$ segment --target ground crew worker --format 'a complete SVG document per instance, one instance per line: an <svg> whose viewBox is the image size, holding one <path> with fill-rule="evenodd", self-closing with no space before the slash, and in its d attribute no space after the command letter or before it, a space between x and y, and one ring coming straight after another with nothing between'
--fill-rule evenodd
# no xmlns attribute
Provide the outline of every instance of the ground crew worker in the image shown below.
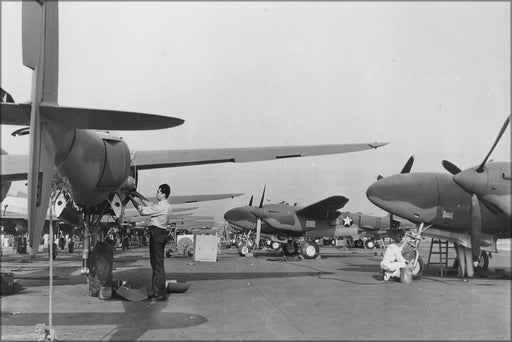
<svg viewBox="0 0 512 342"><path fill-rule="evenodd" d="M168 200L170 193L170 188L168 184L163 184L158 187L157 194L158 203L156 205L136 206L141 215L150 217L150 223L149 227L150 237L150 261L152 269L152 282L153 294L150 298L151 301L164 301L167 299L166 295L165 280L164 257L164 249L168 236L167 227L169 218L172 212L172 208Z"/></svg>
<svg viewBox="0 0 512 342"><path fill-rule="evenodd" d="M403 239L404 234L404 230L397 230L390 233L390 235L394 242L388 246L386 250L380 265L383 271L383 280L386 281L392 278L400 278L400 268L406 267L407 263L406 259L403 257L402 252L405 242Z"/></svg>

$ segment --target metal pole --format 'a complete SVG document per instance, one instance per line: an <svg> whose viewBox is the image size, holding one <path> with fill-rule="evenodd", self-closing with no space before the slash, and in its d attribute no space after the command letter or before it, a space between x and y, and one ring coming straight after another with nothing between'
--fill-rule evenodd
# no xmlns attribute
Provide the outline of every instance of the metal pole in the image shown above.
<svg viewBox="0 0 512 342"><path fill-rule="evenodd" d="M49 241L50 247L49 245L50 251L49 256L49 275L50 273L49 280L49 326L50 340L54 342L53 319L53 222L52 224L53 218L52 216L53 212L53 203L52 196L50 196L50 220L49 227L50 237ZM52 194L53 192L53 183L52 185Z"/></svg>

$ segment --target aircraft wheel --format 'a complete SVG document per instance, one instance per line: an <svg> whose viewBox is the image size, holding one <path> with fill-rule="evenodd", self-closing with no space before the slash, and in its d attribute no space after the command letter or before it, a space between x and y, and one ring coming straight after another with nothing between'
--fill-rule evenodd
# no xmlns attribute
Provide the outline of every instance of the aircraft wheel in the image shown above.
<svg viewBox="0 0 512 342"><path fill-rule="evenodd" d="M367 241L366 239L365 245L366 249L374 249L375 247L375 241L372 239L368 239Z"/></svg>
<svg viewBox="0 0 512 342"><path fill-rule="evenodd" d="M317 244L313 242L305 242L301 247L301 253L304 257L306 259L312 259L318 256L319 252L319 248Z"/></svg>
<svg viewBox="0 0 512 342"><path fill-rule="evenodd" d="M412 273L413 279L419 279L421 276L423 272L424 268L424 264L422 259L421 256L418 259L418 261L415 268L413 269Z"/></svg>
<svg viewBox="0 0 512 342"><path fill-rule="evenodd" d="M330 240L330 245L332 246L336 246L336 238L335 240L334 238Z"/></svg>
<svg viewBox="0 0 512 342"><path fill-rule="evenodd" d="M354 240L355 247L360 248L361 248L365 245L364 244L363 240L359 239L355 241Z"/></svg>
<svg viewBox="0 0 512 342"><path fill-rule="evenodd" d="M114 253L112 245L106 242L97 242L94 247L89 257L89 274L87 274L89 286L89 295L95 297L99 296L102 286L107 288L112 286L113 278L113 261ZM102 299L106 299L108 297L106 293L102 294Z"/></svg>
<svg viewBox="0 0 512 342"><path fill-rule="evenodd" d="M250 252L250 248L249 247L246 243L243 243L239 245L238 250L240 256L245 256Z"/></svg>
<svg viewBox="0 0 512 342"><path fill-rule="evenodd" d="M271 247L273 250L277 250L281 248L281 243L280 243L277 241L272 241L271 243Z"/></svg>
<svg viewBox="0 0 512 342"><path fill-rule="evenodd" d="M165 252L167 253L165 254L167 258L170 258L172 255L172 251L173 250L169 249Z"/></svg>
<svg viewBox="0 0 512 342"><path fill-rule="evenodd" d="M294 241L288 241L285 245L284 243L282 249L284 254L287 256L292 256L298 254L298 246L296 242Z"/></svg>
<svg viewBox="0 0 512 342"><path fill-rule="evenodd" d="M477 264L475 261L474 265L476 269L481 270L488 270L489 264L489 258L488 254L484 251L481 251L478 262Z"/></svg>

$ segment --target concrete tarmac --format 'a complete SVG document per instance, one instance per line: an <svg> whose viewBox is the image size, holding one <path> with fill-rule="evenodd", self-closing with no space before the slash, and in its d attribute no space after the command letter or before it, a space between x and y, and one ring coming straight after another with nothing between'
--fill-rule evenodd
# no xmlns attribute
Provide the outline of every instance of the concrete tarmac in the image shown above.
<svg viewBox="0 0 512 342"><path fill-rule="evenodd" d="M442 277L434 270L409 284L380 281L379 264L383 250L347 249L332 247L321 247L321 257L313 260L283 261L279 253L268 251L257 252L254 257L240 257L235 249L222 249L217 262L194 262L192 258L165 258L166 278L189 282L189 291L179 294L172 293L166 302L131 302L119 297L103 300L88 296L86 280L80 273L80 254L60 251L54 264L53 299L53 328L57 341L79 341L239 340L511 340L511 310L510 249L492 255L489 272L465 282L453 275ZM11 272L23 288L19 293L1 296L1 340L38 340L42 335L35 330L37 324L49 324L49 264L47 255L41 253L39 260L31 261L25 256L3 251L2 272ZM124 280L133 288L146 287L151 294L151 272L148 247L143 247L115 253L114 280ZM426 261L428 257L428 244L424 242L421 254Z"/></svg>

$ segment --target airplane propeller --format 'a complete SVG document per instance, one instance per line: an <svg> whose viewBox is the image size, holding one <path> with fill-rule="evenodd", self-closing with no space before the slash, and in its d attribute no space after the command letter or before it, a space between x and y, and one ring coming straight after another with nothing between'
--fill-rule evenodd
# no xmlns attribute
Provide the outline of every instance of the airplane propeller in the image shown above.
<svg viewBox="0 0 512 342"><path fill-rule="evenodd" d="M481 211L479 201L477 195L472 195L471 202L470 216L471 220L470 224L471 236L471 244L473 261L478 261L480 254L480 242L482 230L482 226Z"/></svg>
<svg viewBox="0 0 512 342"><path fill-rule="evenodd" d="M455 175L461 172L461 169L454 164L446 160L443 160L442 163L443 167L449 172L453 175Z"/></svg>
<svg viewBox="0 0 512 342"><path fill-rule="evenodd" d="M255 242L256 248L257 250L259 248L259 244L261 231L261 219L262 218L258 217L256 223L256 238ZM259 208L262 209L264 201L266 186L265 184L260 202Z"/></svg>
<svg viewBox="0 0 512 342"><path fill-rule="evenodd" d="M503 125L494 143L491 148L491 149L480 165L477 169L476 171L479 173L483 172L485 164L490 155L491 154L501 138L510 121L510 116L508 116Z"/></svg>
<svg viewBox="0 0 512 342"><path fill-rule="evenodd" d="M411 156L406 163L402 169L400 173L402 174L406 173L410 173L411 170L414 162L414 156Z"/></svg>
<svg viewBox="0 0 512 342"><path fill-rule="evenodd" d="M470 220L470 232L473 261L478 261L480 254L480 241L482 229L481 214L480 202L478 198L475 194L471 194ZM482 173L489 157L500 140L510 121L510 116L508 116L501 128L490 150L480 165L473 171L467 170L463 172L469 172ZM462 172L460 168L447 160L443 160L442 164L445 169L453 175L455 176ZM473 177L477 175L473 173Z"/></svg>
<svg viewBox="0 0 512 342"><path fill-rule="evenodd" d="M489 157L493 151L500 140L509 123L510 123L510 116L508 116L501 128L499 133L496 139L490 150L482 162L478 167L476 170L477 173L481 173L484 171L484 167ZM452 163L446 160L443 160L442 163L443 167L449 172L454 175L456 175L461 172L461 169Z"/></svg>

